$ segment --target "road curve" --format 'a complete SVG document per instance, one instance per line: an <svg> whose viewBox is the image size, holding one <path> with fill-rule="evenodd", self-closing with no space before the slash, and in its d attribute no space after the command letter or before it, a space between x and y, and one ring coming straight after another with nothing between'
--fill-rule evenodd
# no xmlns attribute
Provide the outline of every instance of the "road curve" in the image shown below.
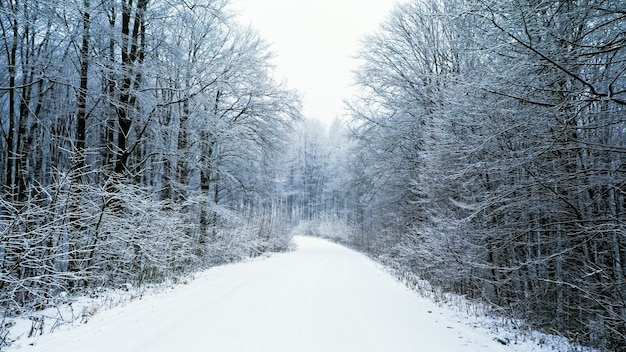
<svg viewBox="0 0 626 352"><path fill-rule="evenodd" d="M297 250L243 263L213 268L202 273L193 281L167 293L145 298L98 314L88 323L77 328L40 337L34 345L19 349L26 351L66 352L183 351L263 351L274 352L317 351L321 352L374 351L435 351L468 352L503 351L499 345L460 322L455 324L434 306L397 282L364 255L317 238L295 237Z"/></svg>

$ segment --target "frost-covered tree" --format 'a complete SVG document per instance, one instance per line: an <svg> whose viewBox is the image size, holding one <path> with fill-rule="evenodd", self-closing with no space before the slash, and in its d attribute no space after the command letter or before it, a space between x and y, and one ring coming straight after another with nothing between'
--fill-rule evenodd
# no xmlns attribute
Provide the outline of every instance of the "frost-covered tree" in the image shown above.
<svg viewBox="0 0 626 352"><path fill-rule="evenodd" d="M410 223L424 222L429 218L428 209L423 207L430 201L425 182L431 169L430 147L437 147L434 142L442 132L441 120L450 94L456 93L450 87L459 70L458 58L452 47L454 38L453 27L448 25L439 14L441 4L426 4L419 2L411 2L397 7L387 23L376 33L366 39L368 49L362 51L361 57L365 63L357 73L356 80L361 92L361 98L351 104L354 115L353 129L359 142L359 173L358 187L363 189L362 195L363 223L367 231L378 232L384 229L394 229L391 233L401 232Z"/></svg>
<svg viewBox="0 0 626 352"><path fill-rule="evenodd" d="M288 216L293 225L300 225L301 230L307 233L330 237L340 240L347 240L346 235L356 223L356 193L352 183L352 168L353 158L349 130L337 119L329 126L324 126L319 120L304 120L294 132L290 146L281 163L283 167L279 179L280 208L282 213Z"/></svg>
<svg viewBox="0 0 626 352"><path fill-rule="evenodd" d="M11 0L0 3L0 132L1 193L0 198L0 306L11 308L44 304L61 291L80 291L102 286L163 280L212 263L234 260L286 245L286 228L273 210L275 193L275 161L281 154L293 121L300 117L297 96L273 78L270 47L251 29L239 27L226 1L96 0L68 0L62 6L38 0Z"/></svg>
<svg viewBox="0 0 626 352"><path fill-rule="evenodd" d="M361 98L353 103L362 189L364 195L362 223L386 228L395 223L394 230L387 234L365 225L376 250L388 253L440 286L481 298L522 315L540 327L553 329L590 344L611 348L624 343L626 321L621 303L624 299L624 166L624 82L623 9L613 1L525 1L435 2L414 1L398 7L378 33L368 39L362 55L365 62L356 79L362 89Z"/></svg>

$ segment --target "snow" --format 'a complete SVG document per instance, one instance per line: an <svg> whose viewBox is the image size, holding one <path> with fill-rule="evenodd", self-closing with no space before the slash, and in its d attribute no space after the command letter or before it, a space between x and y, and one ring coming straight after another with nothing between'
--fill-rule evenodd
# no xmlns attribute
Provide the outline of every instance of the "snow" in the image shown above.
<svg viewBox="0 0 626 352"><path fill-rule="evenodd" d="M318 238L296 237L297 250L241 263L213 268L198 274L195 280L174 287L166 293L143 296L124 305L96 312L88 322L31 338L21 338L8 350L33 352L112 351L273 351L387 351L522 352L547 350L530 341L504 345L496 341L497 335L473 323L447 307L441 307L411 291L364 255Z"/></svg>

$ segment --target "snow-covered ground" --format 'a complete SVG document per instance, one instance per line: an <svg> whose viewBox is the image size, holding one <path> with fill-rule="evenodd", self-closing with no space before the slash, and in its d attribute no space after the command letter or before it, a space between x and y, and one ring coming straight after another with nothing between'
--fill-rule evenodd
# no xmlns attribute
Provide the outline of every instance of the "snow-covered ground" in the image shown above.
<svg viewBox="0 0 626 352"><path fill-rule="evenodd" d="M147 351L269 351L273 352L316 351L387 351L514 352L547 351L551 349L531 341L503 344L497 341L498 335L474 323L448 308L439 306L409 290L365 256L335 244L317 238L295 237L296 251L241 263L213 268L197 275L195 280L177 286L165 293L144 296L120 306L98 312L87 322L31 338L22 337L8 350L15 351L69 352L78 351L102 352Z"/></svg>

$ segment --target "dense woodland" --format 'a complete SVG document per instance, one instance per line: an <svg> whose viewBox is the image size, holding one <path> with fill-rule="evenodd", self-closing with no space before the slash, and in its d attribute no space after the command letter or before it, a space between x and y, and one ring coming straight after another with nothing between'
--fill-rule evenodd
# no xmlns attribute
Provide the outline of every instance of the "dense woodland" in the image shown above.
<svg viewBox="0 0 626 352"><path fill-rule="evenodd" d="M356 199L352 213L359 228L353 232L353 242L374 253L390 258L436 285L489 303L546 331L558 333L585 344L609 350L623 350L626 342L626 7L623 1L603 0L577 1L530 0L428 1L414 0L397 7L381 29L367 38L360 56L364 63L356 74L361 96L350 102L353 113L350 125L355 157L350 161L353 177L349 199Z"/></svg>
<svg viewBox="0 0 626 352"><path fill-rule="evenodd" d="M10 0L0 1L0 105L2 192L0 203L0 303L5 309L41 305L58 293L163 280L206 266L286 247L291 226L346 242L430 281L434 285L490 304L506 315L522 318L533 326L603 350L619 350L626 345L626 9L620 0L558 1L536 0L411 0L398 5L378 31L365 38L355 79L359 94L348 101L349 118L327 128L314 121L300 121L297 95L272 78L271 51L253 30L237 26L225 1L87 0L38 1Z"/></svg>
<svg viewBox="0 0 626 352"><path fill-rule="evenodd" d="M277 159L299 115L299 98L273 78L269 45L251 29L239 27L225 1L100 0L4 0L0 2L0 155L2 194L0 201L0 305L7 314L19 309L45 306L57 294L130 284L134 285L174 278L207 265L232 261L287 246L288 220L277 213L274 179L278 178Z"/></svg>
<svg viewBox="0 0 626 352"><path fill-rule="evenodd" d="M349 101L351 117L342 133L336 124L328 135L311 125L299 147L300 173L297 184L303 204L309 231L347 242L425 279L437 286L493 305L504 314L524 319L530 325L603 350L622 350L626 344L626 9L623 1L494 1L414 0L398 6L380 29L366 38L359 56L363 64L356 72L359 96Z"/></svg>

